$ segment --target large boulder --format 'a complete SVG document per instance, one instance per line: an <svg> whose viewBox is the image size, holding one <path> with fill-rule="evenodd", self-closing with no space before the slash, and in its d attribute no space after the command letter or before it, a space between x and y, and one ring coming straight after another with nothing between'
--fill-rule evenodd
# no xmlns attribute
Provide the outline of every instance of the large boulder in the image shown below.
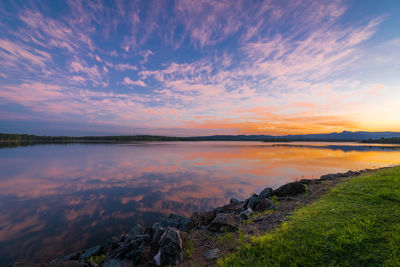
<svg viewBox="0 0 400 267"><path fill-rule="evenodd" d="M265 198L258 202L258 203L255 208L255 211L274 210L276 209L274 204L270 199L266 198Z"/></svg>
<svg viewBox="0 0 400 267"><path fill-rule="evenodd" d="M221 213L216 215L216 216L213 220L208 227L209 230L219 232L234 231L238 230L239 226L239 217L233 214L232 214Z"/></svg>
<svg viewBox="0 0 400 267"><path fill-rule="evenodd" d="M167 265L171 264L175 265L180 263L183 259L183 255L182 240L180 236L179 230L168 226L165 229L160 238L158 242L158 249L157 253L153 257L154 263L157 265Z"/></svg>
<svg viewBox="0 0 400 267"><path fill-rule="evenodd" d="M207 212L194 212L191 217L190 219L193 225L195 226L204 225L202 226L207 226L215 217L215 213L214 211L211 211Z"/></svg>
<svg viewBox="0 0 400 267"><path fill-rule="evenodd" d="M274 191L273 194L279 197L283 197L292 196L299 194L305 193L306 192L306 188L304 184L301 183L296 181L297 182L293 182L283 185Z"/></svg>

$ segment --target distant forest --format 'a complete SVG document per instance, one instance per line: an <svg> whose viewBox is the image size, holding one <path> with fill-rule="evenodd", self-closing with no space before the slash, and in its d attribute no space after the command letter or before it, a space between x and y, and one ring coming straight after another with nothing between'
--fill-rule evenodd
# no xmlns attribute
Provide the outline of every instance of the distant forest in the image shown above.
<svg viewBox="0 0 400 267"><path fill-rule="evenodd" d="M210 136L188 137L176 137L147 135L134 135L112 136L83 136L79 137L63 136L42 136L23 134L10 134L0 133L0 145L3 147L7 147L24 145L45 144L57 143L58 144L81 143L123 143L147 141L253 141L276 142L308 141L327 142L334 142L357 141L356 140L328 138L318 137L292 136L278 137L263 135L218 135ZM384 138L383 137L379 139L372 139L358 140L358 141L362 143L400 144L400 137Z"/></svg>
<svg viewBox="0 0 400 267"><path fill-rule="evenodd" d="M26 145L33 144L60 143L118 143L122 142L145 141L180 141L180 138L176 137L157 136L145 135L119 136L84 136L80 137L60 136L42 136L22 134L8 134L0 133L0 143L5 144L14 144L21 145L28 144Z"/></svg>
<svg viewBox="0 0 400 267"><path fill-rule="evenodd" d="M381 137L383 138L377 139L371 139L371 138L366 140L362 140L361 143L372 143L389 144L400 144L400 138L396 137L388 138Z"/></svg>

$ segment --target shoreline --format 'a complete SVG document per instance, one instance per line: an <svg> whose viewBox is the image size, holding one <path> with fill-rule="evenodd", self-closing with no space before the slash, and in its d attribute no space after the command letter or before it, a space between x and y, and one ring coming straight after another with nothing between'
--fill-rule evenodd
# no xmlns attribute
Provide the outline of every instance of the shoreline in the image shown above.
<svg viewBox="0 0 400 267"><path fill-rule="evenodd" d="M107 243L72 253L55 259L49 263L40 264L14 263L13 266L128 266L152 266L172 264L182 266L204 265L211 266L215 265L218 258L222 255L233 252L239 245L238 240L247 239L252 236L256 236L272 230L285 221L295 209L307 205L320 198L327 190L345 179L374 171L395 167L394 166L374 169L322 175L319 179L303 179L285 184L274 190L267 187L258 194L254 194L250 197L244 200L231 199L229 204L214 209L206 212L194 212L190 219L178 215L172 214L166 219L146 228L136 225L126 234L112 237Z"/></svg>

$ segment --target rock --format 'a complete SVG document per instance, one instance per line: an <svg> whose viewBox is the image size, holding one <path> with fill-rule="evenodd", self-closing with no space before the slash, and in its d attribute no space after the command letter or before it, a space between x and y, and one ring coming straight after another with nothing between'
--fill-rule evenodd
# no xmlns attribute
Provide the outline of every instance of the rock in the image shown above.
<svg viewBox="0 0 400 267"><path fill-rule="evenodd" d="M250 218L251 214L255 213L254 212L251 208L250 206L247 210L243 211L239 214L240 219L243 220L248 220Z"/></svg>
<svg viewBox="0 0 400 267"><path fill-rule="evenodd" d="M239 224L239 217L235 215L231 214L219 213L210 224L207 228L212 231L223 232L230 231L234 231L238 230Z"/></svg>
<svg viewBox="0 0 400 267"><path fill-rule="evenodd" d="M347 177L357 176L360 175L360 172L354 171L349 170L349 171L343 174Z"/></svg>
<svg viewBox="0 0 400 267"><path fill-rule="evenodd" d="M261 201L263 199L267 198L271 198L273 194L273 189L271 188L264 188L266 189L262 190L258 196L258 200Z"/></svg>
<svg viewBox="0 0 400 267"><path fill-rule="evenodd" d="M238 214L244 210L246 210L245 209L242 202L237 202L239 203L234 203L226 205L222 207L217 208L214 210L215 214L224 213Z"/></svg>
<svg viewBox="0 0 400 267"><path fill-rule="evenodd" d="M216 215L220 213L224 213L224 208L222 207L218 207L213 210L213 211L215 214Z"/></svg>
<svg viewBox="0 0 400 267"><path fill-rule="evenodd" d="M136 224L127 234L128 235L135 236L143 233L143 229L141 225L140 224Z"/></svg>
<svg viewBox="0 0 400 267"><path fill-rule="evenodd" d="M242 203L240 200L233 198L230 199L230 204L235 204Z"/></svg>
<svg viewBox="0 0 400 267"><path fill-rule="evenodd" d="M134 263L135 264L139 263L141 259L143 247L144 247L145 243L149 243L151 239L150 235L145 234L147 235L137 235L134 237L128 238L123 241L119 246L119 247L109 252L104 262L106 262L112 259L115 259L125 261L130 261Z"/></svg>
<svg viewBox="0 0 400 267"><path fill-rule="evenodd" d="M341 173L331 174L322 175L319 180L323 181L330 180L335 180L339 178L346 177L348 177L357 176L361 174L360 172L354 171L349 170L349 171L345 173Z"/></svg>
<svg viewBox="0 0 400 267"><path fill-rule="evenodd" d="M180 235L179 230L171 227L167 227L161 237L159 243L159 249L157 253L153 258L156 265L166 265L173 264L175 265L182 261L183 257L182 241Z"/></svg>
<svg viewBox="0 0 400 267"><path fill-rule="evenodd" d="M84 250L84 252L80 255L80 259L89 259L91 256L101 254L102 250L102 247L100 245Z"/></svg>
<svg viewBox="0 0 400 267"><path fill-rule="evenodd" d="M153 256L157 254L159 250L159 245L161 238L163 235L166 229L167 228L159 228L154 234L151 243L150 255L154 255Z"/></svg>
<svg viewBox="0 0 400 267"><path fill-rule="evenodd" d="M203 225L200 225L198 228L198 230L207 230L207 227Z"/></svg>
<svg viewBox="0 0 400 267"><path fill-rule="evenodd" d="M190 219L193 225L196 226L202 225L207 226L215 217L215 213L214 211L210 211L208 212L194 212L191 217Z"/></svg>
<svg viewBox="0 0 400 267"><path fill-rule="evenodd" d="M181 231L185 231L189 229L190 227L190 219L185 217L174 214L170 214L168 218L167 219L160 222L155 223L151 228L152 228L154 234L159 228L173 227Z"/></svg>
<svg viewBox="0 0 400 267"><path fill-rule="evenodd" d="M219 258L219 256L220 250L217 248L213 248L215 249L211 249L207 251L206 251L204 255L207 260L213 260Z"/></svg>
<svg viewBox="0 0 400 267"><path fill-rule="evenodd" d="M104 246L104 250L108 251L109 250L113 250L117 248L119 246L120 240L118 237L114 236L108 240L105 244Z"/></svg>
<svg viewBox="0 0 400 267"><path fill-rule="evenodd" d="M279 196L277 197L293 196L298 194L305 193L306 191L305 185L299 182L293 182L283 185L274 191L274 195Z"/></svg>
<svg viewBox="0 0 400 267"><path fill-rule="evenodd" d="M311 179L302 179L298 181L300 182L299 183L305 184L306 185L314 183L318 181L319 180Z"/></svg>
<svg viewBox="0 0 400 267"><path fill-rule="evenodd" d="M246 208L251 207L253 210L259 201L258 198L258 195L254 194L248 199L246 206Z"/></svg>
<svg viewBox="0 0 400 267"><path fill-rule="evenodd" d="M108 260L102 264L102 267L130 267L134 266L134 263L131 261L125 261L114 259L110 259Z"/></svg>
<svg viewBox="0 0 400 267"><path fill-rule="evenodd" d="M324 181L331 180L335 180L340 177L340 174L325 174L327 175L322 175L319 180Z"/></svg>
<svg viewBox="0 0 400 267"><path fill-rule="evenodd" d="M255 210L256 211L273 210L275 210L276 209L274 204L271 199L265 198L264 198L256 205Z"/></svg>

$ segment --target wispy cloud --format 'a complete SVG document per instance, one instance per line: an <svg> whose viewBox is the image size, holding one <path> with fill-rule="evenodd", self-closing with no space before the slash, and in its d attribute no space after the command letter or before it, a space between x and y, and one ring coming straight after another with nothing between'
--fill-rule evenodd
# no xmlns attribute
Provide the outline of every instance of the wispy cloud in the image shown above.
<svg viewBox="0 0 400 267"><path fill-rule="evenodd" d="M142 81L140 80L134 81L129 78L130 77L125 77L123 81L122 80L122 84L129 85L134 85L144 87L147 85Z"/></svg>
<svg viewBox="0 0 400 267"><path fill-rule="evenodd" d="M66 118L78 115L99 123L116 122L122 126L152 127L181 129L190 128L202 129L206 132L227 131L246 133L255 132L275 133L300 132L307 128L310 132L362 128L368 118L359 115L366 112L365 104L374 97L383 103L388 100L382 92L383 88L395 94L394 86L385 79L366 77L360 74L370 65L377 64L393 65L400 54L389 55L383 48L366 65L366 55L377 47L370 44L388 17L384 13L348 19L349 2L337 0L327 2L306 0L285 2L271 0L261 1L201 1L179 0L171 2L150 1L102 3L74 1L70 0L61 11L47 2L46 7L38 4L14 5L15 10L9 11L2 5L0 52L0 103L15 103L22 106L20 114L27 110ZM392 40L390 48L393 52L399 43ZM383 114L391 114L388 110L381 109ZM392 105L386 105L393 111L397 111Z"/></svg>

